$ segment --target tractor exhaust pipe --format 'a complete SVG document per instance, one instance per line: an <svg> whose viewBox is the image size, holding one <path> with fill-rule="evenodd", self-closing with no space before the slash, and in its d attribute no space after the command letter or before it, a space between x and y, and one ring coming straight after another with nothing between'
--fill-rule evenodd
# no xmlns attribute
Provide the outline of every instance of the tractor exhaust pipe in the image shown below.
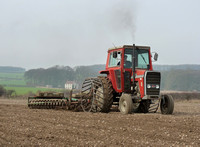
<svg viewBox="0 0 200 147"><path fill-rule="evenodd" d="M133 48L132 57L132 65L133 79L133 87L135 87L135 52L136 48L135 44L133 44Z"/></svg>

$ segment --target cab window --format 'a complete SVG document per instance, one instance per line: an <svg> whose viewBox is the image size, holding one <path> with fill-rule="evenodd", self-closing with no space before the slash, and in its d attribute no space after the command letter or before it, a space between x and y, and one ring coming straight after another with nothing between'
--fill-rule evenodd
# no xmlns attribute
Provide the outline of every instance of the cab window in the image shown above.
<svg viewBox="0 0 200 147"><path fill-rule="evenodd" d="M148 50L140 49L141 50L136 50L135 55L136 53L136 68L147 69L149 64L149 54Z"/></svg>
<svg viewBox="0 0 200 147"><path fill-rule="evenodd" d="M117 52L117 56L115 59L113 56L114 52L112 52L110 53L109 64L109 65L107 66L112 67L120 66L121 62L121 52L119 51Z"/></svg>
<svg viewBox="0 0 200 147"><path fill-rule="evenodd" d="M149 63L149 51L146 49L136 49L135 52L135 67L137 68L144 69L148 69ZM124 67L127 68L132 68L132 54L133 50L131 49L125 49Z"/></svg>

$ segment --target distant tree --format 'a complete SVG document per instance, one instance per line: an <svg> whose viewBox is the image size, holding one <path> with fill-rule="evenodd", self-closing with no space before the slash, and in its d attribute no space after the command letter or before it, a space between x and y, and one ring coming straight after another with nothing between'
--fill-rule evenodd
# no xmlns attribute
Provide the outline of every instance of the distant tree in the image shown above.
<svg viewBox="0 0 200 147"><path fill-rule="evenodd" d="M64 87L65 82L68 81L73 81L75 76L75 73L73 69L68 66L64 67L65 66L56 66L46 69L41 69L43 68L37 69L33 69L26 72L25 72L24 76L27 83L27 84L31 85L38 86L52 85L54 87Z"/></svg>
<svg viewBox="0 0 200 147"><path fill-rule="evenodd" d="M15 97L16 95L16 91L14 90L6 90L6 97L10 97L14 95Z"/></svg>
<svg viewBox="0 0 200 147"><path fill-rule="evenodd" d="M0 96L2 96L6 94L6 89L4 89L4 88L1 84L0 86Z"/></svg>
<svg viewBox="0 0 200 147"><path fill-rule="evenodd" d="M165 71L161 72L161 86L162 90L172 90L189 91L200 91L200 71L198 70L173 70L169 71Z"/></svg>

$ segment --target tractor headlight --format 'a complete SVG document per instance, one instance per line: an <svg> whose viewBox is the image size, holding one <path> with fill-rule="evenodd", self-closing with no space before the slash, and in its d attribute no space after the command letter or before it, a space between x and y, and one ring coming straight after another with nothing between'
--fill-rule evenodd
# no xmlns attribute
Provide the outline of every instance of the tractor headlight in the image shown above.
<svg viewBox="0 0 200 147"><path fill-rule="evenodd" d="M159 89L160 87L160 85L159 84L155 85L157 84L147 84L147 87L148 89L153 88Z"/></svg>
<svg viewBox="0 0 200 147"><path fill-rule="evenodd" d="M151 88L151 85L149 84L148 83L147 88Z"/></svg>

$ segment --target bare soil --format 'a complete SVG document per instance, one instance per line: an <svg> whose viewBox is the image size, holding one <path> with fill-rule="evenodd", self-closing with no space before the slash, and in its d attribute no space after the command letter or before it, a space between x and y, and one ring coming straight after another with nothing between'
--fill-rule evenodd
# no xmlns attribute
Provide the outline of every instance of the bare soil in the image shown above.
<svg viewBox="0 0 200 147"><path fill-rule="evenodd" d="M200 100L179 101L175 101L175 109L173 115L162 115L159 111L156 113L123 115L119 112L111 112L107 114L103 113L94 113L76 112L61 110L29 109L26 104L27 100L7 99L0 99L0 146L185 146L189 145L192 146L200 146Z"/></svg>

